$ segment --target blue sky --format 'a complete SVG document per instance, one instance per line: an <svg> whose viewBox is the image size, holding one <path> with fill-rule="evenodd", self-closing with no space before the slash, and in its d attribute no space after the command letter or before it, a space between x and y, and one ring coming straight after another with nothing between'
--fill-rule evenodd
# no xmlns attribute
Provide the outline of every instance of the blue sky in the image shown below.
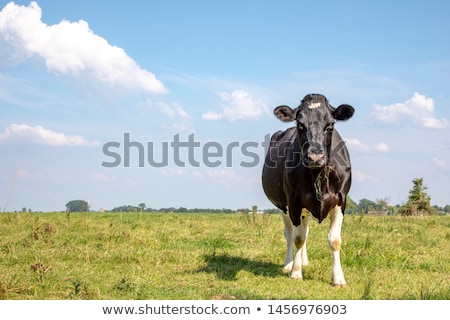
<svg viewBox="0 0 450 320"><path fill-rule="evenodd" d="M113 1L105 5L105 1L17 1L13 3L0 0L0 210L21 210L23 206L37 211L64 210L67 202L74 199L86 199L94 210L144 202L149 207L226 208L273 207L263 194L260 179L264 153L262 143L267 135L290 126L277 120L272 114L273 107L284 104L296 107L307 93L323 93L334 107L347 102L357 110L353 118L336 126L349 147L353 168L353 182L350 195L354 200L388 198L392 204L405 202L414 177L423 177L434 205L449 205L450 151L450 26L448 1L225 1ZM150 142L155 161L162 160L164 143L168 145L168 165L163 167L140 166L137 146L130 148L130 166L124 167L124 134L144 147L146 161ZM178 158L185 163L184 168L177 164L171 145L175 138L186 143L191 135L199 145L189 157L187 148L181 149ZM110 141L122 147L108 149L121 157L120 166L106 167L102 163L115 161L102 150ZM208 159L217 166L211 167L205 163L205 148L210 154Z"/></svg>

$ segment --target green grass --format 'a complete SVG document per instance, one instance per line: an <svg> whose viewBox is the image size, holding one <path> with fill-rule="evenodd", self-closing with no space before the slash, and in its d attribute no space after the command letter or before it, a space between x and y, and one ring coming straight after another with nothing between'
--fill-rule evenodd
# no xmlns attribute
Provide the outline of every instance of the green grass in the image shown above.
<svg viewBox="0 0 450 320"><path fill-rule="evenodd" d="M348 286L340 288L331 286L331 254L327 244L328 220L319 225L312 221L308 241L309 266L304 268L304 281L293 280L281 272L286 248L281 217L277 215L258 215L255 221L243 215L233 214L88 213L67 215L63 213L0 213L0 299L190 299L368 299L450 299L450 216L431 216L419 218L406 217L346 216L343 227L342 263Z"/></svg>

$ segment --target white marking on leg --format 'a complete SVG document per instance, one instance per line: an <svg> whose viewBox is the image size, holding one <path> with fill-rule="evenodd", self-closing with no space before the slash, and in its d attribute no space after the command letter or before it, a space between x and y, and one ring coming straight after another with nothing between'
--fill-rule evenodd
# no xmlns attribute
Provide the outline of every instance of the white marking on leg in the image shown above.
<svg viewBox="0 0 450 320"><path fill-rule="evenodd" d="M293 258L292 253L294 240L293 233L293 226L290 217L288 213L281 213L283 219L284 225L284 234L286 239L287 247L286 256L284 264L283 272L288 273L292 270Z"/></svg>
<svg viewBox="0 0 450 320"><path fill-rule="evenodd" d="M291 278L299 279L303 279L302 268L303 266L308 264L308 261L306 249L306 241L308 233L308 225L311 217L309 213L305 209L302 212L301 224L297 227L293 227L295 250L294 258L294 262L292 268Z"/></svg>
<svg viewBox="0 0 450 320"><path fill-rule="evenodd" d="M346 285L346 283L340 261L340 257L341 235L341 230L343 219L343 214L340 206L335 206L331 211L331 220L330 229L328 235L328 242L332 252L332 280L334 285L338 286L342 286Z"/></svg>
<svg viewBox="0 0 450 320"><path fill-rule="evenodd" d="M309 263L307 253L307 240L309 229L309 223L312 217L310 212L305 209L303 209L302 214L302 223L306 229L305 240L303 246L301 250L302 258L302 265L304 266L308 266Z"/></svg>

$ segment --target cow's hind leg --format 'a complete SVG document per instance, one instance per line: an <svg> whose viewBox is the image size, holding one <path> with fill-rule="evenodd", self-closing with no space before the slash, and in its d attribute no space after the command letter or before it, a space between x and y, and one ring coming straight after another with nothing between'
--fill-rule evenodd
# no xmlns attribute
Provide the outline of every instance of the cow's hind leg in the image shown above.
<svg viewBox="0 0 450 320"><path fill-rule="evenodd" d="M292 268L291 278L298 279L303 279L302 266L308 265L308 261L306 249L306 241L308 233L308 227L311 217L310 215L303 215L302 211L302 219L300 225L293 228L294 232L295 253L294 258L294 262Z"/></svg>
<svg viewBox="0 0 450 320"><path fill-rule="evenodd" d="M293 234L293 226L291 220L289 216L289 213L283 213L285 212L281 213L283 219L284 225L284 233L287 245L286 257L285 260L284 265L283 272L288 273L292 270L293 258L292 252L293 248L294 239Z"/></svg>
<svg viewBox="0 0 450 320"><path fill-rule="evenodd" d="M311 214L305 209L303 209L302 214L302 225L304 225L306 229L305 234L305 240L303 245L301 249L302 265L304 266L308 266L309 263L307 253L307 245L306 240L308 236L309 228L309 223L311 218Z"/></svg>
<svg viewBox="0 0 450 320"><path fill-rule="evenodd" d="M331 211L331 223L329 232L328 237L328 242L331 249L332 255L332 281L335 286L345 286L346 283L340 261L341 232L341 230L343 219L343 214L340 206L335 206Z"/></svg>

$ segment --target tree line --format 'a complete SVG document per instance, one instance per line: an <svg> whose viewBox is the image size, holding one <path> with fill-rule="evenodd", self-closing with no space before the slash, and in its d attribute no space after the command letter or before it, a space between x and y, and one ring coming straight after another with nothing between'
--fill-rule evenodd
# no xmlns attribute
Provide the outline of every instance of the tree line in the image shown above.
<svg viewBox="0 0 450 320"><path fill-rule="evenodd" d="M374 201L364 198L357 203L347 196L346 214L358 214L399 215L411 216L429 214L450 213L450 204L443 207L431 206L431 198L427 192L427 187L424 183L423 178L416 178L412 180L413 185L409 192L408 201L402 205L391 205L388 198L375 199ZM242 208L235 210L227 208L218 209L216 208L195 208L189 209L185 207L169 207L156 209L147 206L142 202L137 205L123 205L106 211L117 212L151 212L174 213L234 213L238 212L247 213L251 212L270 213L278 213L281 211L275 208L260 210L258 211L257 206L252 206L252 208ZM90 212L90 206L88 202L84 200L71 200L66 205L66 212Z"/></svg>
<svg viewBox="0 0 450 320"><path fill-rule="evenodd" d="M443 208L436 205L432 206L431 203L431 198L427 192L428 187L424 183L423 178L416 178L412 180L413 186L409 191L408 200L405 204L401 205L397 204L392 206L388 198L377 199L373 201L366 199L361 199L358 204L347 197L347 207L351 213L353 212L370 214L371 213L389 215L393 215L398 214L406 216L418 216L426 214L435 214L450 213L450 205L445 205Z"/></svg>

